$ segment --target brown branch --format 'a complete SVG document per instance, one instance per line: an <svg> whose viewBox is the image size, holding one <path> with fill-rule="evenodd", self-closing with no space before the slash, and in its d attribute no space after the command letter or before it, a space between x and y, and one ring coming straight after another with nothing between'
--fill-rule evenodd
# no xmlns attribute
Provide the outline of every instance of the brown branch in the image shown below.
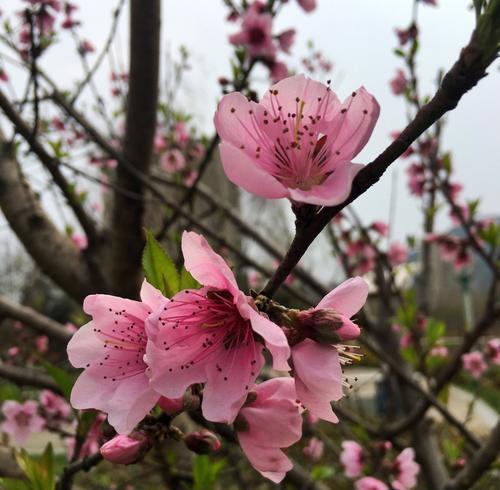
<svg viewBox="0 0 500 490"><path fill-rule="evenodd" d="M0 316L2 316L18 320L24 324L54 339L67 343L72 336L72 334L61 324L57 322L29 307L17 304L4 297L0 296Z"/></svg>
<svg viewBox="0 0 500 490"><path fill-rule="evenodd" d="M12 229L42 271L71 296L80 301L93 291L91 275L83 256L67 236L63 236L46 215L37 197L28 184L15 157L14 146L6 141L0 129L0 206Z"/></svg>
<svg viewBox="0 0 500 490"><path fill-rule="evenodd" d="M99 464L103 459L103 458L100 452L92 455L81 460L76 461L65 467L61 476L56 486L56 490L70 490L72 487L72 481L74 477L78 472L83 471L88 471Z"/></svg>
<svg viewBox="0 0 500 490"><path fill-rule="evenodd" d="M0 377L8 380L20 386L24 386L47 389L59 394L62 394L60 389L51 377L40 371L33 369L7 365L0 362Z"/></svg>
<svg viewBox="0 0 500 490"><path fill-rule="evenodd" d="M158 95L158 82L160 47L160 12L161 0L130 0L130 53L129 86L127 105L126 127L123 148L124 158L132 164L136 170L147 176L148 175L153 152L153 143L156 126ZM121 194L115 194L112 217L111 234L111 281L113 293L134 299L138 294L142 274L141 259L145 242L143 233L145 204L143 200L132 200ZM144 183L119 162L116 172L116 181L118 186L143 196L146 189Z"/></svg>
<svg viewBox="0 0 500 490"><path fill-rule="evenodd" d="M412 143L447 112L455 108L463 95L475 86L486 74L486 69L495 59L498 53L500 14L498 16L499 2L496 0L488 5L486 13L482 15L468 45L462 51L457 61L443 79L440 87L432 99L418 111L415 117L402 132L379 156L360 171L354 180L349 197L342 203L336 206L324 208L309 220L296 220L296 234L285 257L262 292L265 296L272 297L314 240L328 223L345 207L365 192L380 179L390 165L405 152Z"/></svg>
<svg viewBox="0 0 500 490"><path fill-rule="evenodd" d="M53 180L60 189L70 207L81 225L87 236L90 248L94 245L98 239L98 234L95 222L87 213L78 197L75 193L73 188L62 173L60 167L58 160L49 154L40 141L34 137L31 129L16 110L2 91L0 89L0 107L13 125L15 129L26 141L33 152L51 175Z"/></svg>
<svg viewBox="0 0 500 490"><path fill-rule="evenodd" d="M442 490L466 490L471 489L474 485L484 474L496 459L500 451L500 420L491 432L487 441L475 454L464 468L451 480L445 484Z"/></svg>

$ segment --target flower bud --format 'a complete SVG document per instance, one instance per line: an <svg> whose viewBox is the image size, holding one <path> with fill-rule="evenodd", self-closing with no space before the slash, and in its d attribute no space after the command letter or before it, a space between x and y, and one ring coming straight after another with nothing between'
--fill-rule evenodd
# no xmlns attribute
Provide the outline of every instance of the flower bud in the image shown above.
<svg viewBox="0 0 500 490"><path fill-rule="evenodd" d="M323 309L312 309L298 312L297 318L300 327L306 330L306 335L310 338L320 343L327 344L332 344L353 339L358 337L360 333L359 327L346 317L329 308Z"/></svg>
<svg viewBox="0 0 500 490"><path fill-rule="evenodd" d="M134 431L128 436L122 435L118 435L101 446L100 451L103 458L115 464L122 464L126 465L136 463L143 459L146 453L148 452L152 445L150 440L146 434L138 431Z"/></svg>
<svg viewBox="0 0 500 490"><path fill-rule="evenodd" d="M184 439L184 441L188 449L198 454L207 454L218 451L221 447L221 442L214 433L203 428L202 430L188 434Z"/></svg>
<svg viewBox="0 0 500 490"><path fill-rule="evenodd" d="M184 405L183 398L168 398L162 396L158 401L158 406L166 413L171 416L177 415L183 411Z"/></svg>

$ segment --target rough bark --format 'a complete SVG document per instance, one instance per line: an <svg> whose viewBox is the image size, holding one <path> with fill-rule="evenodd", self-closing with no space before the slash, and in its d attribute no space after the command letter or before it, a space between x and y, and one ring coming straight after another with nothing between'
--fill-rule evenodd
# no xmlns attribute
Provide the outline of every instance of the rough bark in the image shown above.
<svg viewBox="0 0 500 490"><path fill-rule="evenodd" d="M153 143L156 126L156 115L158 99L158 79L160 47L160 0L150 0L146 2L139 0L132 0L130 4L130 30L131 34L130 47L129 89L127 103L126 129L123 148L124 158L145 175L149 173L152 156ZM111 279L112 289L115 294L132 298L138 295L142 273L141 260L144 245L143 224L145 205L144 199L132 199L120 193L115 193L111 229L112 248L111 263ZM125 166L119 163L116 175L116 186L139 195L145 196L146 188L143 181L139 179Z"/></svg>

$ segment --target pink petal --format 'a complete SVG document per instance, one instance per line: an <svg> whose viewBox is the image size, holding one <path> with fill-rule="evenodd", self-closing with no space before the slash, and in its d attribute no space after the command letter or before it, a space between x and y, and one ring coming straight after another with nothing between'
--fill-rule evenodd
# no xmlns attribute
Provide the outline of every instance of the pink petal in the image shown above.
<svg viewBox="0 0 500 490"><path fill-rule="evenodd" d="M153 311L158 308L165 298L160 291L150 284L144 279L141 289L140 293L141 301L149 306Z"/></svg>
<svg viewBox="0 0 500 490"><path fill-rule="evenodd" d="M288 471L292 469L293 465L289 459L280 449L258 446L254 445L251 438L246 437L246 433L238 433L239 442L242 449L252 466L265 477L276 483L281 482Z"/></svg>
<svg viewBox="0 0 500 490"><path fill-rule="evenodd" d="M301 380L298 376L295 379L295 384L298 398L304 406L308 409L309 413L323 420L333 423L337 423L339 420L333 411L329 398L323 395L319 395L315 392L311 391Z"/></svg>
<svg viewBox="0 0 500 490"><path fill-rule="evenodd" d="M112 392L110 385L111 381L104 383L102 379L99 379L89 375L88 370L86 370L78 377L72 389L70 401L71 405L77 409L94 409L103 411L107 411L107 404Z"/></svg>
<svg viewBox="0 0 500 490"><path fill-rule="evenodd" d="M119 434L129 434L135 427L150 411L155 405L160 397L159 394L149 387L149 380L145 374L141 374L133 377L128 378L126 382L121 383L109 401L107 410L109 422Z"/></svg>
<svg viewBox="0 0 500 490"><path fill-rule="evenodd" d="M258 402L259 404L268 399L274 398L279 399L279 398L291 400L296 400L297 398L294 380L292 377L280 377L271 379L257 385L254 389L258 394Z"/></svg>
<svg viewBox="0 0 500 490"><path fill-rule="evenodd" d="M247 303L239 303L238 308L243 317L250 320L253 330L257 333L264 339L266 347L270 352L273 358L273 368L277 370L284 371L290 370L287 360L290 356L290 348L283 330L277 325L255 310Z"/></svg>
<svg viewBox="0 0 500 490"><path fill-rule="evenodd" d="M263 142L267 139L266 135L256 129L255 122L256 116L260 120L265 109L258 104L250 101L239 92L233 92L224 96L219 103L214 118L214 123L217 131L222 141L228 143L237 148L243 147L250 155L254 155L258 146L265 146Z"/></svg>
<svg viewBox="0 0 500 490"><path fill-rule="evenodd" d="M241 412L243 416L249 425L249 430L245 432L245 437L251 438L254 444L269 447L288 447L299 441L302 435L302 418L293 400L287 399L273 399L267 400L263 404L259 399L260 392L256 402L243 408Z"/></svg>
<svg viewBox="0 0 500 490"><path fill-rule="evenodd" d="M183 231L182 240L182 250L185 262L185 267L200 284L220 289L226 289L230 291L238 290L234 274L221 256L214 252L204 237L194 232Z"/></svg>
<svg viewBox="0 0 500 490"><path fill-rule="evenodd" d="M337 97L326 85L311 79L302 74L285 78L276 84L262 97L261 104L273 115L277 104L271 102L272 98L279 100L279 104L283 107L283 113L297 113L297 97L304 102L304 114L307 119L308 115L316 116L319 112L324 120L331 120L336 111L340 106L340 102ZM276 95L271 96L271 91L279 91ZM318 107L321 102L324 103L318 112ZM327 102L326 106L323 105Z"/></svg>
<svg viewBox="0 0 500 490"><path fill-rule="evenodd" d="M187 343L183 345L178 345L176 349L172 349L167 352L163 349L159 347L162 343L165 334L164 330L160 329L157 339L158 348L153 342L148 342L146 352L146 359L151 368L151 387L164 396L168 398L179 398L183 396L187 388L193 384L207 382L207 377L204 364L197 363L187 369L180 369L187 359L192 358L193 347Z"/></svg>
<svg viewBox="0 0 500 490"><path fill-rule="evenodd" d="M69 360L73 367L80 368L84 368L87 364L99 359L103 356L103 342L96 335L94 331L95 326L94 322L91 321L78 329L70 340L67 346L67 352Z"/></svg>
<svg viewBox="0 0 500 490"><path fill-rule="evenodd" d="M277 180L272 176L256 165L253 159L247 155L247 153L224 140L219 146L221 159L227 178L236 185L251 193L255 194L268 199L276 199L288 196L288 190Z"/></svg>
<svg viewBox="0 0 500 490"><path fill-rule="evenodd" d="M347 98L336 118L336 128L331 131L335 133L336 141L332 149L336 152L340 152L340 157L344 160L352 160L361 150L366 144L370 137L378 118L380 112L380 108L377 101L372 95L368 93L364 87L361 87L356 91L352 93L356 96L351 96ZM344 113L340 112L345 109Z"/></svg>
<svg viewBox="0 0 500 490"><path fill-rule="evenodd" d="M221 355L208 364L206 368L208 381L204 389L202 407L203 414L206 419L215 422L232 423L236 417L265 362L262 353L262 347L260 343L250 341L250 346L233 347L227 350L223 349Z"/></svg>
<svg viewBox="0 0 500 490"><path fill-rule="evenodd" d="M352 181L363 165L349 162L341 162L336 164L335 171L322 183L313 187L309 190L293 189L289 189L290 198L295 201L324 206L332 206L344 202L350 194L352 186Z"/></svg>
<svg viewBox="0 0 500 490"><path fill-rule="evenodd" d="M365 280L360 277L355 277L347 280L338 286L323 298L316 307L316 309L326 308L330 308L335 310L350 318L362 308L367 299L369 290L368 285Z"/></svg>

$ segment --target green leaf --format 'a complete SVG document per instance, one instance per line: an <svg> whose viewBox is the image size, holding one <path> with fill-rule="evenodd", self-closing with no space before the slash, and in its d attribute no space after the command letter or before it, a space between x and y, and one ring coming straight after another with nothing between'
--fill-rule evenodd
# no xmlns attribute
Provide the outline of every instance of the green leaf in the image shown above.
<svg viewBox="0 0 500 490"><path fill-rule="evenodd" d="M183 266L180 273L180 290L189 289L197 289L201 287L201 286L185 268L184 266Z"/></svg>
<svg viewBox="0 0 500 490"><path fill-rule="evenodd" d="M193 464L193 490L213 490L220 472L226 464L226 460L211 461L208 455L197 455Z"/></svg>
<svg viewBox="0 0 500 490"><path fill-rule="evenodd" d="M30 490L55 490L55 482L54 465L52 445L49 443L46 447L41 457L37 460L33 458L23 449L16 453L16 460L19 466L30 482L29 486Z"/></svg>
<svg viewBox="0 0 500 490"><path fill-rule="evenodd" d="M46 371L53 379L57 385L60 389L65 399L69 401L70 397L71 391L76 380L77 374L75 373L69 372L54 365L47 361L42 360L41 364Z"/></svg>
<svg viewBox="0 0 500 490"><path fill-rule="evenodd" d="M173 262L155 238L152 233L146 230L146 244L143 255L142 261L147 281L162 292L162 294L169 298L176 294L180 289L180 279L179 274Z"/></svg>
<svg viewBox="0 0 500 490"><path fill-rule="evenodd" d="M21 480L12 478L1 478L0 481L0 487L4 490L31 490L31 487L25 482Z"/></svg>
<svg viewBox="0 0 500 490"><path fill-rule="evenodd" d="M404 51L401 49L397 48L393 51L396 56L398 56L404 58L406 55Z"/></svg>
<svg viewBox="0 0 500 490"><path fill-rule="evenodd" d="M311 477L314 481L318 481L322 480L327 479L333 476L335 472L333 468L329 466L316 466L312 469L311 473Z"/></svg>
<svg viewBox="0 0 500 490"><path fill-rule="evenodd" d="M428 319L426 331L426 340L428 349L432 348L436 343L436 342L444 336L446 329L445 323L432 319Z"/></svg>
<svg viewBox="0 0 500 490"><path fill-rule="evenodd" d="M448 152L441 157L443 168L449 173L450 173L452 169L452 161L451 154Z"/></svg>
<svg viewBox="0 0 500 490"><path fill-rule="evenodd" d="M2 383L0 386L0 403L6 400L10 400L21 401L23 400L22 392L21 392L20 388L13 384L9 383Z"/></svg>

